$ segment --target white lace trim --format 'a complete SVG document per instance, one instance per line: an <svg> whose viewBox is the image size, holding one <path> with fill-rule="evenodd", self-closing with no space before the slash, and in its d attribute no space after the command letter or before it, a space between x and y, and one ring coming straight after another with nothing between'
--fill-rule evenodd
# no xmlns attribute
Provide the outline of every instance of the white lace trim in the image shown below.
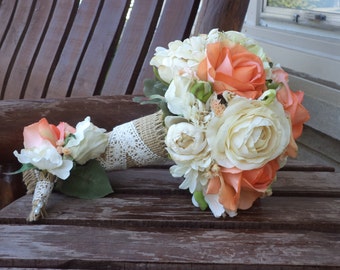
<svg viewBox="0 0 340 270"><path fill-rule="evenodd" d="M164 160L165 159L152 152L148 146L144 144L143 140L140 137L132 121L127 123L120 125L116 127L111 131L109 139L109 143L104 156L98 159L105 170L112 170L127 169L128 166L127 161L127 156L129 156L137 166L144 166L153 164Z"/></svg>
<svg viewBox="0 0 340 270"><path fill-rule="evenodd" d="M48 174L47 176L43 176L43 173L39 172L40 171L35 171L36 178L38 179L36 184L32 201L33 205L36 205L40 203L41 206L45 205L46 207L48 200L48 199L53 189L55 180L55 176Z"/></svg>
<svg viewBox="0 0 340 270"><path fill-rule="evenodd" d="M55 182L57 178L53 175L49 173L44 173L37 170L34 170L34 174L36 178L37 181L35 187L32 202L32 209L27 219L29 222L35 221L42 217L46 216L46 211L45 209L47 205L49 197L53 189L54 185Z"/></svg>

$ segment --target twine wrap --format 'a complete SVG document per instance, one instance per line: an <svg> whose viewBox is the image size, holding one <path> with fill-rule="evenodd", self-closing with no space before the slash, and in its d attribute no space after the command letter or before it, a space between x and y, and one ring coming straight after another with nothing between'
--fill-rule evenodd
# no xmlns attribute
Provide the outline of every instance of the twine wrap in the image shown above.
<svg viewBox="0 0 340 270"><path fill-rule="evenodd" d="M168 161L164 143L165 131L165 127L163 126L162 113L161 111L155 113L115 127L110 133L109 142L108 146L104 154L98 159L106 171L125 169L132 167L139 167L151 165L163 164Z"/></svg>
<svg viewBox="0 0 340 270"><path fill-rule="evenodd" d="M27 190L27 194L33 194L34 190L35 190L36 184L38 180L36 176L36 170L32 169L28 170L23 172L23 179L24 183L26 186Z"/></svg>

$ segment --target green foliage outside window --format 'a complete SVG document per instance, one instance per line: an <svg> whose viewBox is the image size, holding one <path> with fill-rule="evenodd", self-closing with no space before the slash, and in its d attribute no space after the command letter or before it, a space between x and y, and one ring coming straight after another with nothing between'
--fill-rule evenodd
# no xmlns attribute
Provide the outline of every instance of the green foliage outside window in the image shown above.
<svg viewBox="0 0 340 270"><path fill-rule="evenodd" d="M322 0L267 0L267 6L275 7L279 7L297 9L312 9L318 7L326 7L330 5L332 6L332 1Z"/></svg>

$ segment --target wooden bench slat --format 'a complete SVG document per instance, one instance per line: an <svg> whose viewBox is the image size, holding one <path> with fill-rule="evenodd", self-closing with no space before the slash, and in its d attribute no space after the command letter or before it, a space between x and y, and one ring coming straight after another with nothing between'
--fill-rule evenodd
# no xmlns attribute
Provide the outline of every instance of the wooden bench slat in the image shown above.
<svg viewBox="0 0 340 270"><path fill-rule="evenodd" d="M30 75L25 91L24 99L45 98L50 82L51 76L53 73L61 53L70 29L70 24L72 24L72 16L77 10L79 1L55 1L56 5L47 30L33 66Z"/></svg>
<svg viewBox="0 0 340 270"><path fill-rule="evenodd" d="M125 28L118 45L117 49L101 91L101 95L124 94L132 91L130 84L135 82L143 59L146 56L145 47L149 45L150 40L149 40L156 25L155 20L156 15L159 15L162 2L157 0L148 0L148 4L146 6L144 1L135 1L131 11L131 14L126 23ZM127 78L123 80L120 78ZM142 84L140 87L143 88ZM150 27L145 27L147 25Z"/></svg>
<svg viewBox="0 0 340 270"><path fill-rule="evenodd" d="M92 268L101 269L109 266L118 268L133 269L143 266L149 269L160 269L164 267L172 269L187 269L191 267L199 266L205 269L225 269L226 265L241 269L246 269L258 267L262 269L282 269L283 266L292 268L297 267L337 267L340 262L339 250L340 244L339 234L301 231L295 232L273 231L262 232L249 230L223 230L167 228L158 229L152 228L106 228L75 226L68 226L66 231L65 226L49 225L23 226L13 226L0 225L0 231L2 243L0 247L0 265L7 267L23 267ZM17 252L7 252L13 249Z"/></svg>
<svg viewBox="0 0 340 270"><path fill-rule="evenodd" d="M42 40L40 39L44 37L44 31L46 31L46 26L53 10L53 0L48 0L44 2L38 1L34 8L34 12L31 19L26 32L22 43L21 48L17 54L16 59L11 72L6 88L11 90L6 92L4 98L7 99L18 99L23 97L25 93L21 91L25 88L25 83L26 83L32 67L35 61L35 58Z"/></svg>
<svg viewBox="0 0 340 270"><path fill-rule="evenodd" d="M26 194L26 187L23 182L22 179L22 175L18 174L9 176L10 175L3 174L4 172L13 171L17 170L20 167L13 164L1 164L0 167L0 209L1 209L15 200L21 197Z"/></svg>
<svg viewBox="0 0 340 270"><path fill-rule="evenodd" d="M121 0L116 0L114 1L103 1L103 6L95 28L87 49L84 56L73 87L71 96L91 96L100 94L101 85L97 85L97 83L106 79L107 70L109 69L112 58L116 49L114 45L120 42L120 34L123 28L126 19L126 15L129 7L129 1Z"/></svg>
<svg viewBox="0 0 340 270"><path fill-rule="evenodd" d="M239 215L234 218L214 218L210 210L202 211L191 204L191 194L183 191L182 194L146 194L121 194L117 193L105 198L91 200L87 200L68 197L54 192L50 199L48 207L48 217L39 222L43 224L76 225L109 226L124 226L173 227L229 229L234 228L266 230L270 229L291 230L310 230L330 232L340 232L340 200L336 198L282 197L269 197L257 201L252 208L245 211L239 211ZM26 224L25 219L30 211L32 196L27 194L0 211L0 223Z"/></svg>
<svg viewBox="0 0 340 270"><path fill-rule="evenodd" d="M13 20L10 27L16 29L16 31L9 31L4 40L1 47L0 54L0 67L1 65L0 74L0 85L2 86L0 94L0 99L2 99L8 94L6 90L8 79L14 63L16 57L15 52L19 50L22 44L23 39L25 36L28 25L27 24L30 18L31 11L34 6L32 6L33 0L28 0L26 1L19 1L14 12L13 16Z"/></svg>
<svg viewBox="0 0 340 270"><path fill-rule="evenodd" d="M221 30L225 29L239 31L242 29L243 23L243 19L247 11L248 7L249 1L231 1L227 2L218 0L211 0L207 1L202 1L200 8L201 11L196 19L195 26L192 32L195 35L203 33L206 33L212 29L217 27ZM212 16L212 14L225 14L226 12L230 12L230 14L236 14L240 15L236 17L232 16L218 17L220 16Z"/></svg>
<svg viewBox="0 0 340 270"><path fill-rule="evenodd" d="M257 201L252 208L246 211L241 211L238 217L234 219L215 219L209 211L203 212L191 204L191 196L187 190L180 190L178 187L182 180L171 176L168 169L158 169L144 168L110 172L109 176L115 193L110 197L89 201L67 197L57 193L53 193L49 203L49 217L41 222L53 224L101 224L107 226L122 224L138 225L145 224L156 226L182 226L221 228L233 228L286 229L290 230L297 229L305 229L327 231L340 231L340 188L339 184L340 174L328 172L294 172L282 171L278 172L278 179L273 185L273 196ZM26 195L0 211L1 222L26 223L25 218L30 211L31 195Z"/></svg>
<svg viewBox="0 0 340 270"><path fill-rule="evenodd" d="M304 161L293 159L289 158L287 163L284 167L279 170L284 171L313 171L322 172L320 171L334 172L335 170L335 168L331 166L329 166L322 164L318 164L308 163Z"/></svg>
<svg viewBox="0 0 340 270"><path fill-rule="evenodd" d="M325 197L340 197L340 173L309 171L311 172L299 171L301 172L293 171L279 171L277 176L277 180L273 184L273 189L274 195L295 196L302 196Z"/></svg>
<svg viewBox="0 0 340 270"><path fill-rule="evenodd" d="M68 93L75 75L76 75L78 71L77 69L79 64L82 60L83 55L87 45L88 40L91 35L91 26L95 23L98 10L100 7L101 2L97 0L92 1L82 1L77 11L69 34L59 58L51 79L46 97L51 98L66 97ZM94 66L93 68L99 68Z"/></svg>
<svg viewBox="0 0 340 270"><path fill-rule="evenodd" d="M186 37L189 37L192 26L194 22L194 18L190 14L195 14L198 7L197 2L192 0L188 0L184 1L180 0L167 0L164 4L162 12L162 16L159 21L152 40L140 71L132 93L136 95L140 95L143 94L143 81L147 78L152 78L154 77L152 69L149 63L154 54L156 46L161 46L166 47L170 41L181 40ZM180 5L182 8L178 8ZM186 5L187 7L182 6Z"/></svg>
<svg viewBox="0 0 340 270"><path fill-rule="evenodd" d="M12 20L15 10L17 3L17 1L2 1L0 8L0 50L1 48L3 43L6 38L8 32L12 22Z"/></svg>
<svg viewBox="0 0 340 270"><path fill-rule="evenodd" d="M277 175L277 180L272 184L274 196L305 196L336 197L340 197L340 173L324 172L316 172L312 171L308 172L283 171L279 171ZM161 190L165 192L175 192L182 181L182 178L173 178L168 169L138 168L133 168L126 170L108 172L112 186L120 192L131 193L155 193ZM308 186L306 185L306 181L308 181Z"/></svg>

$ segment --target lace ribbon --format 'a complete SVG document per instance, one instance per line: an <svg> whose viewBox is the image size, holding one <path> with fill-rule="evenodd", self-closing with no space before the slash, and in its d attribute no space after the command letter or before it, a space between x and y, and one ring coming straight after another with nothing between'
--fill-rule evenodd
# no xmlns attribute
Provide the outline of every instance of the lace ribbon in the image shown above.
<svg viewBox="0 0 340 270"><path fill-rule="evenodd" d="M35 221L42 217L46 216L46 212L45 208L48 202L49 197L53 189L54 185L55 182L57 178L53 175L48 173L41 172L34 169L34 173L37 180L36 185L34 191L32 202L32 209L30 214L28 218L28 221Z"/></svg>
<svg viewBox="0 0 340 270"><path fill-rule="evenodd" d="M132 121L127 123L120 125L116 127L111 131L109 139L109 144L106 151L102 157L98 159L103 167L107 170L112 170L127 169L128 167L139 166L144 166L148 165L155 164L167 161L165 158L158 155L151 151L141 138L133 122Z"/></svg>

